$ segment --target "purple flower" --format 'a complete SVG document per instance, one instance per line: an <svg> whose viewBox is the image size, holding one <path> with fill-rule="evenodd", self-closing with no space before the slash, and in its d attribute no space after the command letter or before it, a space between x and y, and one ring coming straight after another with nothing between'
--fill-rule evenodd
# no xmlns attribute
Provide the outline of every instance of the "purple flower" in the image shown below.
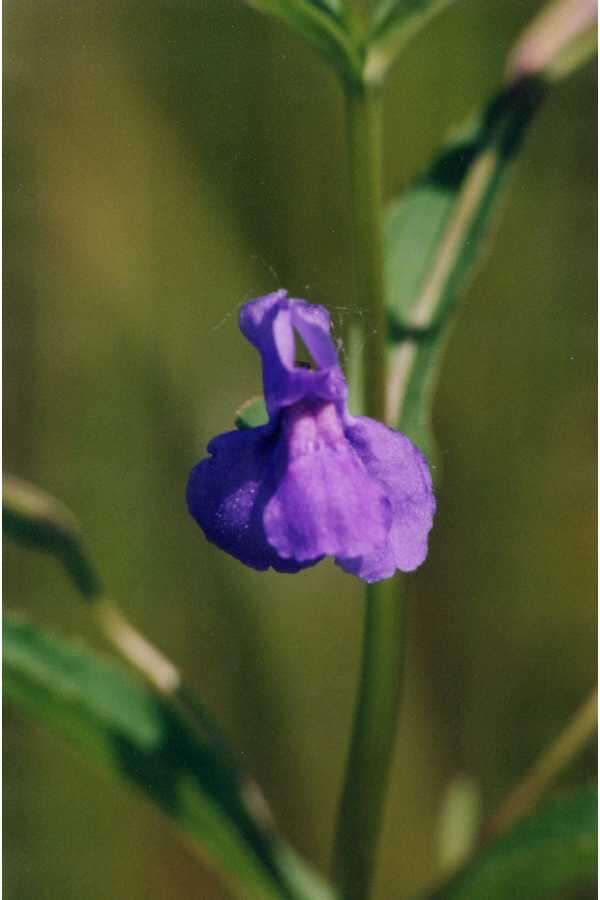
<svg viewBox="0 0 600 900"><path fill-rule="evenodd" d="M208 444L209 456L193 468L187 490L188 508L209 540L247 565L262 570L272 567L279 572L296 572L332 555L341 568L371 583L392 576L396 570L413 571L424 561L435 507L430 474L424 457L407 437L368 417L352 417L347 410L347 386L330 333L330 319L326 308L291 298L282 290L244 304L240 316L240 329L262 356L265 401L269 416L268 424L246 430L226 432ZM314 369L296 364L296 334L301 338L314 360Z"/></svg>

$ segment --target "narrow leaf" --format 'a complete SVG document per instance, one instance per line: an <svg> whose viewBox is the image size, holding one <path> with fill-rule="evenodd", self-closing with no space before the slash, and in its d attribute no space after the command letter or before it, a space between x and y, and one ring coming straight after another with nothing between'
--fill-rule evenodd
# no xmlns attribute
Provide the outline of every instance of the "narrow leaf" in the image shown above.
<svg viewBox="0 0 600 900"><path fill-rule="evenodd" d="M403 49L417 33L423 29L433 18L447 7L453 4L457 0L379 0L374 9L369 37L369 48L365 72L368 81L382 81L390 67Z"/></svg>
<svg viewBox="0 0 600 900"><path fill-rule="evenodd" d="M431 399L448 329L457 300L481 255L513 160L541 97L541 87L533 81L502 92L460 139L449 143L424 176L389 209L385 225L387 298L389 306L390 339L395 348L391 359L388 418L414 439L429 456L432 451L429 423Z"/></svg>
<svg viewBox="0 0 600 900"><path fill-rule="evenodd" d="M586 787L542 805L536 814L520 822L509 833L481 851L472 861L448 882L428 896L428 900L504 900L513 897L522 897L528 900L550 900L566 888L592 882L596 874L597 840L597 791Z"/></svg>
<svg viewBox="0 0 600 900"><path fill-rule="evenodd" d="M336 18L342 20L344 19L346 12L346 4L345 0L312 0L313 5L328 12Z"/></svg>
<svg viewBox="0 0 600 900"><path fill-rule="evenodd" d="M556 0L546 6L523 33L511 53L507 67L508 80L513 82L525 78L537 76L553 81L563 78L593 55L597 45L597 27L598 5L596 0Z"/></svg>
<svg viewBox="0 0 600 900"><path fill-rule="evenodd" d="M511 167L534 115L552 80L573 71L572 41L554 41L555 54L544 52L544 66L536 70L536 77L521 77L521 69L513 69L513 79L460 135L448 143L426 172L389 208L385 222L386 285L389 314L389 330L391 345L387 419L409 435L431 459L434 451L430 428L431 403L445 344L458 299L480 261L507 185ZM586 57L579 52L577 59L580 65Z"/></svg>
<svg viewBox="0 0 600 900"><path fill-rule="evenodd" d="M321 53L324 58L335 67L348 84L358 85L362 82L362 53L357 46L344 21L344 6L337 0L244 0L248 5L259 11L281 19Z"/></svg>
<svg viewBox="0 0 600 900"><path fill-rule="evenodd" d="M102 585L99 577L87 555L82 543L79 524L76 518L64 505L41 489L12 475L3 475L3 526L5 536L14 541L39 550L43 550L58 557L84 597L91 600L101 593Z"/></svg>
<svg viewBox="0 0 600 900"><path fill-rule="evenodd" d="M209 728L192 731L163 700L119 666L14 617L5 617L3 628L4 692L9 701L66 739L106 773L141 790L144 796L163 811L206 861L220 871L241 898L285 898L301 900L334 900L331 892L276 835L262 797L255 785L237 771L218 736L212 736Z"/></svg>

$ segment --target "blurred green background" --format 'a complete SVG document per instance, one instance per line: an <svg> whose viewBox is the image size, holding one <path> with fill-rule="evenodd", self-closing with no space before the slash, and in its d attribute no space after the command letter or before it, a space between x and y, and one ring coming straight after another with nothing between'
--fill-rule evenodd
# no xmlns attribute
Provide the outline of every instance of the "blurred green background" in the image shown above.
<svg viewBox="0 0 600 900"><path fill-rule="evenodd" d="M7 0L5 7L5 351L5 467L57 494L79 514L102 572L132 619L181 664L191 684L220 719L246 764L263 786L285 834L310 860L325 867L349 732L359 653L362 606L361 585L328 563L293 577L255 573L211 547L187 515L184 500L186 477L212 435L231 427L234 410L261 386L258 358L236 329L237 308L244 300L278 287L332 307L341 326L352 296L342 95L335 77L298 38L234 0L50 0ZM428 562L412 581L408 683L380 860L379 899L396 898L435 875L439 815L448 784L462 772L477 780L488 813L580 702L595 680L595 412L596 77L590 65L553 92L532 128L490 256L471 285L447 355L434 421L445 472ZM222 899L227 895L139 797L102 781L62 744L7 709L5 716L5 889L12 900ZM534 0L461 0L415 41L399 62L386 91L385 182L392 197L426 164L448 130L489 97L501 79L504 56L520 29L542 5ZM73 589L52 560L7 546L4 603L68 634L95 639ZM596 756L593 746L565 776L567 782L591 776Z"/></svg>

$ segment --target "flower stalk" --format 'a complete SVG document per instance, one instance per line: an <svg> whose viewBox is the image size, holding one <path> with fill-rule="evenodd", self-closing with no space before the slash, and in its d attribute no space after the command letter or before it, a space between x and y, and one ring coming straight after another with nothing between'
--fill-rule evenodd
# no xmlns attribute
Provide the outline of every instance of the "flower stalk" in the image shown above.
<svg viewBox="0 0 600 900"><path fill-rule="evenodd" d="M370 894L394 748L404 667L405 645L405 606L398 577L367 585L361 672L350 747L335 832L333 860L334 875L345 900L365 900ZM360 306L365 327L362 367L364 374L364 403L366 415L384 420L386 395L386 332L384 287L381 96L375 87L366 86L360 91L347 89L348 142L350 150L353 246L356 284L355 302Z"/></svg>
<svg viewBox="0 0 600 900"><path fill-rule="evenodd" d="M377 88L364 86L359 89L348 87L346 93L348 142L350 153L350 185L352 212L352 239L355 285L355 302L364 322L362 370L364 374L364 410L367 416L383 421L385 412L386 350L385 341L386 331L384 293L382 195L382 142L381 97Z"/></svg>
<svg viewBox="0 0 600 900"><path fill-rule="evenodd" d="M381 829L395 740L404 666L405 605L399 591L401 576L367 586L360 684L355 713L352 737L339 811L334 850L334 874L344 900L364 900L369 896L374 873L377 847Z"/></svg>

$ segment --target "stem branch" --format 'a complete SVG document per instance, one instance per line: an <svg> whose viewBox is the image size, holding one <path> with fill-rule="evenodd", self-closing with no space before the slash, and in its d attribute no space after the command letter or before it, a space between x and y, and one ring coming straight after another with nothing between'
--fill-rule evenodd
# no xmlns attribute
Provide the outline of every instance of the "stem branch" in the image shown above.
<svg viewBox="0 0 600 900"><path fill-rule="evenodd" d="M581 750L597 729L598 719L598 704L597 690L594 689L552 744L543 752L523 778L504 801L496 813L487 823L482 830L481 839L485 841L507 831L513 824L532 809L545 791L565 767Z"/></svg>
<svg viewBox="0 0 600 900"><path fill-rule="evenodd" d="M133 667L161 694L168 696L177 692L180 687L180 678L178 670L162 653L131 625L115 604L107 599L102 598L97 600L93 607L96 620L105 638L118 652Z"/></svg>

